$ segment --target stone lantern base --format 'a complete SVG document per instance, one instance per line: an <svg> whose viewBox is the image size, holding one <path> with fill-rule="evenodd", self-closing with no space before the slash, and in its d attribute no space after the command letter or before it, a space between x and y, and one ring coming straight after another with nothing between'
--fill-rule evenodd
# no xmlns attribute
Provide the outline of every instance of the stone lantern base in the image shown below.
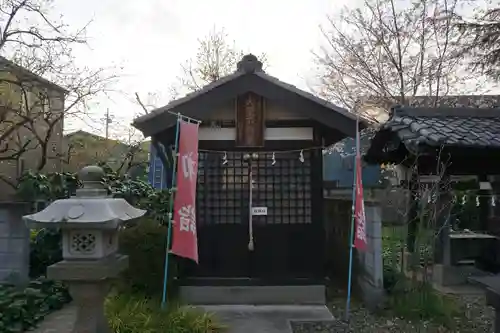
<svg viewBox="0 0 500 333"><path fill-rule="evenodd" d="M110 288L111 280L115 278L124 270L128 267L128 256L122 255L114 255L97 261L73 261L65 260L48 267L47 273L48 278L65 282L69 286L69 291L77 308L76 321L72 333L106 333L110 332L104 312L104 302Z"/></svg>

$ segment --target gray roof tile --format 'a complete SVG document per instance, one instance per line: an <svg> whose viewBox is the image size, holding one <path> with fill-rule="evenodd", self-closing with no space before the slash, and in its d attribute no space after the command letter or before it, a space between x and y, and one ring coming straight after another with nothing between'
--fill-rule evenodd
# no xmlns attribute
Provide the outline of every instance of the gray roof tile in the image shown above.
<svg viewBox="0 0 500 333"><path fill-rule="evenodd" d="M500 108L451 108L445 107L435 108L421 107L417 108L413 107L394 107L392 111L390 119L382 126L382 130L388 130L396 133L402 142L406 145L418 145L422 144L430 146L439 146L484 147L500 147Z"/></svg>

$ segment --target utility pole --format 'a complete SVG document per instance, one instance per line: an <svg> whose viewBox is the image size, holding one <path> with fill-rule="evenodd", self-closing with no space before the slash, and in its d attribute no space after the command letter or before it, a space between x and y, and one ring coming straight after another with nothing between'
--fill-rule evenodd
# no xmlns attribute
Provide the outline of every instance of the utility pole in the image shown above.
<svg viewBox="0 0 500 333"><path fill-rule="evenodd" d="M112 122L112 119L110 115L109 108L107 108L105 117L100 119L105 122L105 140L104 147L106 154L109 153L109 141L108 143L109 137L109 126Z"/></svg>
<svg viewBox="0 0 500 333"><path fill-rule="evenodd" d="M109 109L109 107L106 112L106 115L104 119L103 119L105 122L105 137L107 141L109 138L109 124L113 123L112 122L112 120L110 116Z"/></svg>

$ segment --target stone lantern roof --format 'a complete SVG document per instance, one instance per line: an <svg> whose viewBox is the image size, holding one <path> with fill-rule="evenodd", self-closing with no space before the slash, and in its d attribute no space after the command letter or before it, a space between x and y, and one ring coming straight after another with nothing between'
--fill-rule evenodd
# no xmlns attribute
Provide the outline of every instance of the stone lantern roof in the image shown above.
<svg viewBox="0 0 500 333"><path fill-rule="evenodd" d="M123 198L113 198L108 195L106 190L102 184L102 179L104 175L103 169L97 166L86 166L79 173L79 179L83 182L83 187L77 190L75 196L68 199L63 199L57 200L52 203L43 210L33 214L24 216L24 220L29 227L34 229L49 228L92 229L116 229L124 222L136 219L142 217L147 211L139 209L132 206Z"/></svg>

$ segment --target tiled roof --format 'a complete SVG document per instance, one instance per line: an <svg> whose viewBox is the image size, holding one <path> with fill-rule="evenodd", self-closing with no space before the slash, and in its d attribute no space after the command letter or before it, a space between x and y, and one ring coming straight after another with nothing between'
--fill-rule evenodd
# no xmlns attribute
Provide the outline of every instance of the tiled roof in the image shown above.
<svg viewBox="0 0 500 333"><path fill-rule="evenodd" d="M470 108L458 107L454 108L446 107L433 108L425 107L416 108L410 107L393 107L389 120L381 127L380 131L389 131L397 134L397 136L410 150L421 145L434 146L481 147L495 147L500 148L500 108Z"/></svg>

